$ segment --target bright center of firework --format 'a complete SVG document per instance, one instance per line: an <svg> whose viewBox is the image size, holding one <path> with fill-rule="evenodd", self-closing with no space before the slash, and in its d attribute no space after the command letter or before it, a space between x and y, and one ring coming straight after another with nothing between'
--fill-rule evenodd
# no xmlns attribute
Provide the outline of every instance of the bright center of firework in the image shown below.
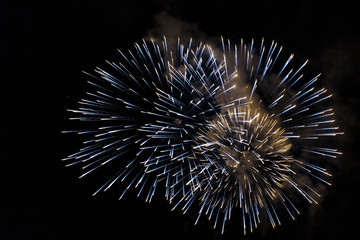
<svg viewBox="0 0 360 240"><path fill-rule="evenodd" d="M229 173L235 174L235 176L240 177L246 174L246 172L250 174L251 169L255 169L261 166L264 162L260 155L267 153L261 153L262 148L259 153L257 152L247 144L235 142L229 146L220 147L219 151L221 156L225 161L226 168Z"/></svg>
<svg viewBox="0 0 360 240"><path fill-rule="evenodd" d="M242 153L238 154L233 157L229 158L229 156L226 161L226 165L230 172L236 173L240 173L240 174L246 169L252 168L251 167L252 165L256 163L256 161L259 161L253 153L249 151L243 151ZM225 156L227 155L225 154L224 154Z"/></svg>
<svg viewBox="0 0 360 240"><path fill-rule="evenodd" d="M227 164L231 167L238 167L240 165L241 167L248 163L252 162L254 159L253 160L251 152L247 151L244 151L237 162L238 163L234 166L230 164Z"/></svg>
<svg viewBox="0 0 360 240"><path fill-rule="evenodd" d="M198 139L202 142L206 142L206 144L199 145L203 151L202 152L222 166L224 171L231 175L236 179L251 178L256 181L259 179L265 179L271 169L275 167L285 176L289 173L286 167L291 158L289 154L291 145L288 139L283 134L285 130L278 126L278 122L266 114L261 114L257 112L251 112L249 108L239 108L228 111L217 120L211 122L210 127L200 135ZM269 179L265 182L273 182L275 179ZM282 183L277 180L276 184Z"/></svg>

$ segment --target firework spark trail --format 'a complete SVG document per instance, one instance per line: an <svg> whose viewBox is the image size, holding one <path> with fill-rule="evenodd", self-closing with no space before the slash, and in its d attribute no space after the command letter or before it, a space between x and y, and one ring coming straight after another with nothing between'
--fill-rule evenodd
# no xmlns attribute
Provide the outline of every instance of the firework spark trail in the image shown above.
<svg viewBox="0 0 360 240"><path fill-rule="evenodd" d="M100 68L95 69L95 74L86 73L95 79L88 83L94 86L95 92L88 92L88 99L81 99L79 103L80 107L75 110L67 110L78 116L70 118L74 120L89 121L95 122L90 130L64 131L90 135L89 140L84 142L85 147L64 159L68 166L81 164L85 172L79 177L81 178L106 165L122 163L124 168L111 178L96 191L94 195L100 191L109 189L115 182L128 180L128 184L120 196L120 199L131 186L140 187L139 195L143 190L145 185L149 188L146 195L146 200L151 201L156 189L158 181L164 180L166 188L166 198L171 201L178 193L183 197L198 187L198 174L193 171L201 167L193 150L194 132L208 120L214 118L219 111L230 106L219 105L215 98L226 99L231 90L231 84L232 78L223 78L223 64L215 59L211 47L201 43L195 46L191 38L185 47L178 38L178 49L169 49L165 38L159 43L152 40L134 44L135 52L130 51L126 54L119 51L123 61L118 63L106 61L111 68L108 72Z"/></svg>
<svg viewBox="0 0 360 240"><path fill-rule="evenodd" d="M318 79L320 74L308 81L301 81L303 76L301 72L308 60L295 70L289 69L293 54L289 56L275 78L271 72L283 48L277 48L277 43L272 42L268 52L265 51L264 39L262 40L259 53L255 53L253 41L248 45L241 43L240 47L226 43L221 39L224 65L230 70L233 66L234 72L240 77L232 82L247 85L248 91L242 94L248 97L250 103L243 106L237 105L222 111L218 118L210 121L199 130L194 149L204 160L200 162L208 174L206 179L201 179L201 188L194 193L200 200L200 210L196 223L202 214L208 215L209 220L214 218L214 228L220 225L223 233L226 220L230 219L231 213L236 210L242 213L244 235L250 228L250 232L260 224L261 216L266 216L272 227L281 224L278 207L282 206L293 220L299 212L291 198L295 192L310 203L316 203L321 194L317 192L315 183L310 185L303 181L304 175L310 176L312 180L325 184L331 185L328 179L331 174L323 167L316 165L322 162L325 157L335 158L342 153L335 149L324 147L327 141L322 139L342 134L335 125L333 109L320 104L331 97L324 88L317 90L314 84ZM188 204L188 200L184 200L184 204ZM228 71L227 75L234 74Z"/></svg>
<svg viewBox="0 0 360 240"><path fill-rule="evenodd" d="M321 163L325 158L336 158L341 152L334 148L324 147L323 139L341 134L334 122L333 109L322 104L331 97L325 88L319 89L315 85L320 75L306 81L301 73L308 61L291 70L292 53L281 66L275 63L281 58L282 47L273 41L268 50L262 39L258 53L253 41L247 45L241 40L240 45L232 44L222 38L220 50L200 42L196 44L191 38L184 44L178 39L175 49L169 47L165 36L161 41L143 40L141 44L135 43L134 50L126 53L119 51L122 59L119 63L107 61L109 72L97 67L94 74L86 73L94 79L88 83L95 89L87 94L89 98L80 100L78 109L69 111L75 116L70 119L93 123L87 130L65 131L88 135L88 139L80 150L64 159L68 166L80 164L84 170L83 177L109 164L120 170L95 192L105 191L118 182L128 181L120 197L131 187L139 188L139 196L142 192L150 203L160 181L164 182L166 199L175 204L173 209L181 206L185 213L198 202L200 210L195 225L203 214L214 220L214 227L221 226L222 233L234 210L240 212L242 216L244 234L258 227L264 215L273 227L281 224L281 212L285 212L294 220L299 211L290 195L295 192L310 203L317 203L320 194L315 187L302 179L305 174L313 180L330 185L329 179L331 175ZM272 69L279 69L277 74L272 73Z"/></svg>

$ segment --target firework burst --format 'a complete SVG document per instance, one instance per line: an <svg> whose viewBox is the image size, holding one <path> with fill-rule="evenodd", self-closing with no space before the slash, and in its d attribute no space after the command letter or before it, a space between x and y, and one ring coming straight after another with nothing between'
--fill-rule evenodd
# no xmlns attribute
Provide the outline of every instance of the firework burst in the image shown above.
<svg viewBox="0 0 360 240"><path fill-rule="evenodd" d="M95 79L89 82L94 88L94 92L88 92L89 98L78 101L80 106L77 110L67 110L78 116L70 119L92 122L89 130L63 131L89 135L89 140L84 142L85 146L78 152L64 159L68 162L66 166L81 164L85 172L79 177L81 178L105 165L122 166L119 171L94 193L109 189L115 182L128 180L128 184L120 196L120 199L131 186L139 187L141 193L146 185L148 186L146 201L151 201L159 181L164 180L166 187L166 198L170 200L189 186L190 190L195 189L192 185L198 183L197 176L193 174L194 170L201 167L195 155L193 148L194 134L206 121L215 117L216 113L233 105L233 101L226 105L218 103L221 98L223 104L231 91L229 87L233 77L223 78L223 63L217 61L214 57L214 53L210 46L200 43L195 46L190 38L185 47L178 38L177 48L169 49L165 38L158 43L153 40L143 41L141 45L135 43L135 53L128 51L127 55L119 50L123 62L116 63L107 61L111 71L95 68L95 74L88 74Z"/></svg>
<svg viewBox="0 0 360 240"><path fill-rule="evenodd" d="M232 45L228 39L227 44L222 38L222 58L225 68L225 75L234 75L238 76L232 82L244 90L241 94L247 99L247 103L238 102L233 108L223 109L216 119L207 122L197 133L196 144L194 148L201 159L201 169L206 169L206 178L201 180L200 184L192 197L180 199L187 206L193 197L199 199L200 209L196 223L202 214L208 215L209 219L214 219L214 228L220 224L223 233L226 220L230 219L232 212L238 211L242 214L244 234L258 227L264 215L273 227L281 224L281 217L277 212L286 212L293 220L299 212L294 202L301 198L317 205L320 194L315 187L319 184L331 185L328 180L331 174L326 170L324 160L328 158L336 158L341 152L326 145L327 138L342 134L334 123L333 110L323 103L332 96L324 88L316 89L315 83L318 79L319 75L307 81L303 79L301 72L308 61L302 64L295 70L290 68L290 63L295 55L291 55L279 69L279 73L275 74L271 72L283 48L278 48L274 41L266 52L263 40L257 53L252 42L248 44Z"/></svg>
<svg viewBox="0 0 360 240"><path fill-rule="evenodd" d="M198 135L198 149L205 159L209 159L211 176L203 182L204 187L201 193L202 205L201 212L207 207L206 213L210 218L216 214L215 227L221 210L223 215L222 230L224 230L225 220L230 219L232 208L240 206L243 217L244 232L246 232L246 217L248 217L251 231L260 223L260 209L266 210L273 226L280 220L275 213L273 217L270 211L274 210L274 200L280 197L285 200L281 190L294 173L292 169L293 160L289 153L291 146L289 139L284 135L285 129L280 128L277 121L267 114L262 114L255 109L248 106L235 108L226 112L217 119L210 122ZM282 202L292 217L294 217L284 201ZM289 205L293 206L290 200Z"/></svg>
<svg viewBox="0 0 360 240"><path fill-rule="evenodd" d="M151 201L159 182L164 182L165 196L176 208L181 205L184 213L198 202L199 212L196 223L203 214L214 219L214 227L220 225L223 233L226 222L235 210L241 213L244 233L258 227L264 215L273 227L281 224L280 208L294 219L299 212L292 198L294 193L311 203L316 203L320 195L313 182L330 185L328 178L332 175L325 169L324 158L335 158L341 153L337 149L326 146L326 138L342 134L334 123L333 110L324 104L331 96L325 88L316 88L318 75L306 81L301 73L308 60L293 70L290 66L294 55L287 57L283 65L275 64L280 57L282 50L274 41L267 50L262 39L258 52L254 46L253 41L249 44L232 44L221 39L221 49L214 49L209 45L201 43L194 44L192 38L183 45L179 38L176 46L169 47L164 36L163 41L145 40L140 44L135 43L135 52L120 53L122 59L119 63L107 62L110 67L109 72L97 67L92 75L94 80L89 82L94 88L87 99L80 100L78 109L69 111L76 115L73 119L92 123L87 130L69 131L89 136L82 149L64 159L68 166L81 164L85 172L79 177L83 177L105 165L112 165L119 170L93 194L108 189L117 182L128 181L119 198L132 186L139 188L139 193L146 192L146 201ZM303 176L308 176L312 182L305 181ZM278 68L277 74L271 72Z"/></svg>

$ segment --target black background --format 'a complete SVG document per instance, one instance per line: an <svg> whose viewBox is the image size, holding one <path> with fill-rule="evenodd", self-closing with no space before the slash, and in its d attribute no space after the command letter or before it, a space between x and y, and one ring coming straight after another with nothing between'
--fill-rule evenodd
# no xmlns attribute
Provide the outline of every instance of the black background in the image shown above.
<svg viewBox="0 0 360 240"><path fill-rule="evenodd" d="M265 228L248 235L246 239L349 239L357 235L360 215L358 142L359 98L359 22L356 2L336 1L313 2L309 1L187 1L133 1L90 0L86 1L61 1L35 2L1 1L0 6L1 31L0 44L0 95L1 133L2 137L0 167L0 239L143 239L147 238L168 239L242 239L241 221L233 220L228 224L224 236L212 228L212 224L204 218L197 226L192 225L196 218L195 212L184 215L179 210L171 211L171 206L159 195L149 204L144 202L144 198L138 198L131 191L119 202L117 190L95 197L90 196L100 184L91 178L77 179L81 172L79 168L65 168L61 159L80 148L80 140L60 132L69 128L67 109L76 106L76 101L82 96L87 77L80 71L106 65L104 59L117 59L116 48L125 50L131 47L132 43L147 35L149 29L155 28L154 15L163 11L183 21L197 24L198 29L210 37L222 35L235 40L243 38L247 41L264 39L277 41L300 60L310 59L307 69L314 75L322 71L321 81L334 95L334 104L339 124L346 134L339 138L339 147L344 153L333 169L333 186L329 188L320 205L305 210L295 221L286 221L274 230Z"/></svg>

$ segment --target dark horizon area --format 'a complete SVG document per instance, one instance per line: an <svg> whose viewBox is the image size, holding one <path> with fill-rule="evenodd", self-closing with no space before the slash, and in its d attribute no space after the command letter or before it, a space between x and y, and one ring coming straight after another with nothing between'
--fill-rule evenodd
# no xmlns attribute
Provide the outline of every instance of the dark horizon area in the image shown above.
<svg viewBox="0 0 360 240"><path fill-rule="evenodd" d="M0 6L1 30L2 28L0 63L0 89L3 143L0 160L0 182L2 190L2 204L0 208L0 239L182 239L350 239L356 237L360 213L359 200L360 166L358 156L360 126L359 68L360 64L358 6L335 0L324 3L308 1L174 1L115 1L111 0L73 1L57 1L33 2L1 1ZM204 217L194 226L197 215L196 208L184 215L179 209L171 211L172 207L165 199L160 190L151 203L144 203L145 196L136 197L137 191L130 190L121 201L117 201L120 192L114 189L94 197L90 196L104 181L94 176L78 179L82 172L80 167L65 168L61 159L81 148L81 138L73 135L61 134L61 130L70 130L74 125L68 121L69 114L66 109L78 107L77 102L84 94L88 78L82 71L92 72L93 68L106 66L105 60L119 60L117 49L127 50L150 33L161 33L162 29L170 34L177 34L170 21L161 25L157 19L165 14L186 25L187 34L213 39L222 36L231 40L260 43L263 36L268 46L274 40L284 47L284 55L294 53L298 62L310 59L305 72L313 76L322 73L319 82L333 94L333 102L338 124L345 134L337 139L339 148L344 154L331 164L332 186L328 187L319 205L303 207L304 211L293 221L285 216L282 220L282 225L273 230L270 226L263 226L243 237L240 216L234 216L227 224L224 235L220 234L220 229L212 230L213 223Z"/></svg>

